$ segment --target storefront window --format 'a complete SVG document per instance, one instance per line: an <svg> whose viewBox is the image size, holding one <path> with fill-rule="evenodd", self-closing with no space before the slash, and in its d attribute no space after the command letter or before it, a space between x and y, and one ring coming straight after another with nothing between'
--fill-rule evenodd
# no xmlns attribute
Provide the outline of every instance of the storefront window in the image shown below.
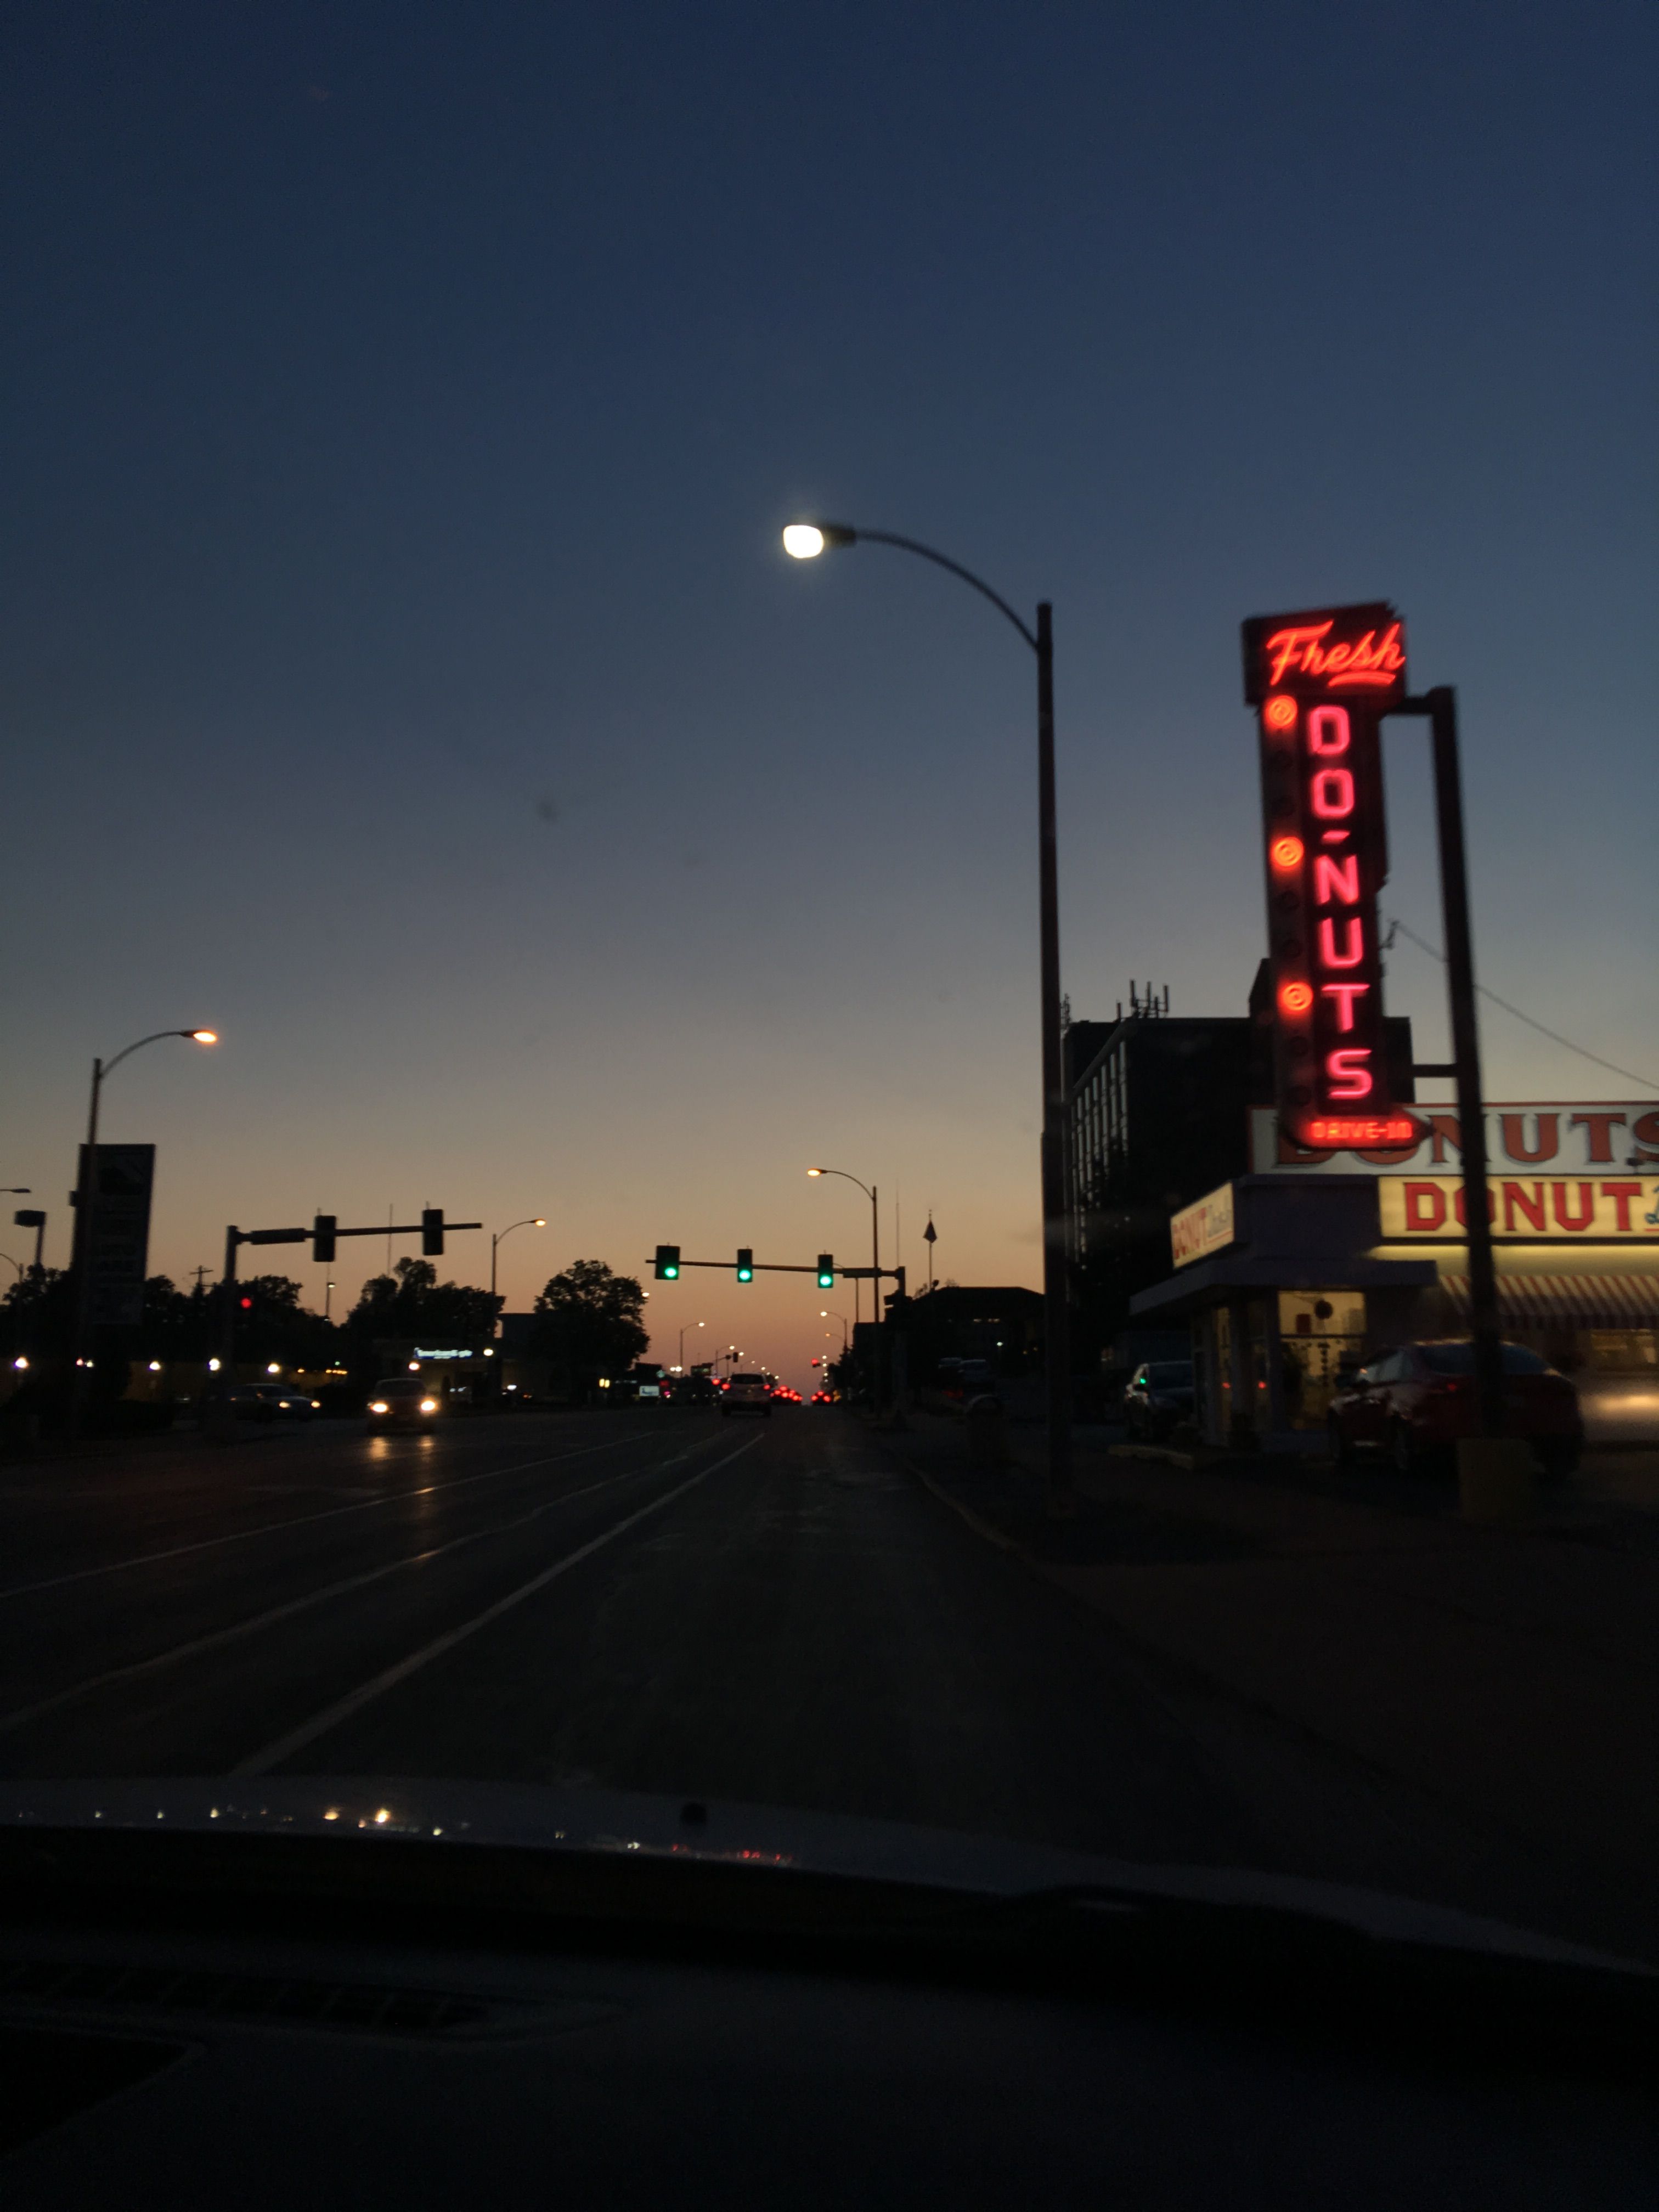
<svg viewBox="0 0 1659 2212"><path fill-rule="evenodd" d="M1281 1387L1285 1424L1294 1431L1322 1429L1341 1368L1360 1364L1365 1323L1364 1293L1339 1290L1280 1291L1279 1323L1282 1348Z"/></svg>

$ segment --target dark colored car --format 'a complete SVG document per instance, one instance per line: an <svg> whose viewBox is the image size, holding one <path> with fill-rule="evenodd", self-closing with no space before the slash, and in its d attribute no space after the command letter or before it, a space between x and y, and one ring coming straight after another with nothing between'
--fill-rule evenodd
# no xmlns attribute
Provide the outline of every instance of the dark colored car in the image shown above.
<svg viewBox="0 0 1659 2212"><path fill-rule="evenodd" d="M443 1408L441 1388L414 1376L384 1377L373 1387L367 1410L370 1432L404 1427L428 1428L441 1417Z"/></svg>
<svg viewBox="0 0 1659 2212"><path fill-rule="evenodd" d="M1473 1345L1467 1338L1412 1341L1377 1358L1347 1380L1334 1400L1327 1420L1332 1455L1339 1465L1350 1463L1359 1452L1386 1455L1400 1473L1450 1464L1456 1440L1477 1432ZM1577 1467L1584 1437L1575 1385L1529 1348L1507 1342L1502 1346L1506 1428L1531 1444L1547 1474L1564 1477Z"/></svg>
<svg viewBox="0 0 1659 2212"><path fill-rule="evenodd" d="M1144 1362L1135 1370L1123 1394L1124 1418L1133 1437L1152 1440L1168 1435L1181 1421L1191 1419L1194 1408L1194 1372L1191 1360Z"/></svg>
<svg viewBox="0 0 1659 2212"><path fill-rule="evenodd" d="M275 1385L234 1385L226 1395L235 1419L267 1423L280 1420L309 1419L319 1407L307 1393Z"/></svg>

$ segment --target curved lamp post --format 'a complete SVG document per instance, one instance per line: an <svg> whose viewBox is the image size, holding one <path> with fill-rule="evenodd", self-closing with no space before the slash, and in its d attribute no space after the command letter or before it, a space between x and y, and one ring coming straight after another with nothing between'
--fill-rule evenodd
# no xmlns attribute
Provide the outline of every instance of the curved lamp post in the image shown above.
<svg viewBox="0 0 1659 2212"><path fill-rule="evenodd" d="M528 1225L541 1228L546 1225L545 1217L525 1218L498 1233L492 1233L491 1249L490 1293L493 1298L496 1291L496 1252L500 1242L519 1227Z"/></svg>
<svg viewBox="0 0 1659 2212"><path fill-rule="evenodd" d="M874 1185L865 1185L860 1179L847 1171L814 1165L806 1170L809 1178L836 1176L853 1182L870 1199L872 1218L872 1267L875 1271L872 1279L872 1315L878 1322L880 1315L878 1215L877 1189Z"/></svg>
<svg viewBox="0 0 1659 2212"><path fill-rule="evenodd" d="M1074 1510L1071 1486L1071 1413L1069 1309L1065 1207L1064 1121L1065 1109L1058 914L1054 738L1052 604L1038 603L1035 629L984 580L939 550L905 536L833 522L791 523L782 532L784 549L793 559L806 560L862 542L888 545L916 555L957 577L984 597L1011 623L1036 657L1039 826L1041 1018L1043 1107L1041 1156L1048 1429L1048 1504L1050 1513L1065 1514Z"/></svg>
<svg viewBox="0 0 1659 2212"><path fill-rule="evenodd" d="M208 1047L220 1042L216 1032L204 1027L163 1030L138 1039L106 1062L95 1058L93 1063L85 1160L76 1192L75 1361L70 1405L70 1431L71 1437L79 1434L84 1407L92 1312L93 1236L99 1187L96 1158L101 1088L105 1079L125 1058L148 1044L169 1037L180 1037Z"/></svg>

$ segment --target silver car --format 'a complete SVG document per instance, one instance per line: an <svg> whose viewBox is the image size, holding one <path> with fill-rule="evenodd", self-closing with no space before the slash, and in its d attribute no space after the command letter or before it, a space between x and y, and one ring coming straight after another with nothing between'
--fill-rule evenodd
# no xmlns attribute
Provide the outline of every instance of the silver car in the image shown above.
<svg viewBox="0 0 1659 2212"><path fill-rule="evenodd" d="M721 1417L728 1417L735 1413L754 1413L769 1418L772 1409L771 1384L764 1374L738 1372L730 1377L721 1401Z"/></svg>

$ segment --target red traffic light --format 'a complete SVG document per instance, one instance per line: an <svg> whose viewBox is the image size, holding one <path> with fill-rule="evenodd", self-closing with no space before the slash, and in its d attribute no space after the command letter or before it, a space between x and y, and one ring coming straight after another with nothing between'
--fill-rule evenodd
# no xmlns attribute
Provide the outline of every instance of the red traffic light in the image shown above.
<svg viewBox="0 0 1659 2212"><path fill-rule="evenodd" d="M244 1294L240 1300L240 1308L245 1311L251 1310L254 1303L252 1296Z"/></svg>

